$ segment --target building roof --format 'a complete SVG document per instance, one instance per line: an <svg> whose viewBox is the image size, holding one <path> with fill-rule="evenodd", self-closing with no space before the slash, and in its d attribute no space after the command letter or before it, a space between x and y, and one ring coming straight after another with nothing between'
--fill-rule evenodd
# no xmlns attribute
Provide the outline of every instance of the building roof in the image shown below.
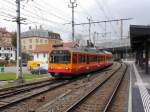
<svg viewBox="0 0 150 112"><path fill-rule="evenodd" d="M130 25L130 32L131 46L133 50L135 50L139 48L143 48L144 50L144 46L145 42L146 42L150 43L150 26L138 25Z"/></svg>
<svg viewBox="0 0 150 112"><path fill-rule="evenodd" d="M13 47L12 43L3 41L0 41L0 47Z"/></svg>
<svg viewBox="0 0 150 112"><path fill-rule="evenodd" d="M40 44L42 45L38 45L34 50L33 48L33 53L42 53L49 52L53 47L53 46L54 45L46 44ZM75 42L67 42L63 44L63 47L60 47L58 44L58 47L54 47L54 48L63 48L61 49L68 48L72 48L76 46L77 46L79 45ZM57 46L57 45L56 44L56 46Z"/></svg>
<svg viewBox="0 0 150 112"><path fill-rule="evenodd" d="M60 38L60 34L52 32L47 30L39 29L31 29L25 32L21 33L21 37L23 38L30 37L40 37L45 38L56 39L63 40ZM54 37L54 35L55 35L55 36Z"/></svg>
<svg viewBox="0 0 150 112"><path fill-rule="evenodd" d="M52 45L48 44L40 44L42 45L38 45L34 50L33 48L33 53L47 53L52 49Z"/></svg>
<svg viewBox="0 0 150 112"><path fill-rule="evenodd" d="M3 37L7 38L15 33L16 32L11 32L7 31L5 27L3 29L1 26L0 31L0 35L8 35Z"/></svg>
<svg viewBox="0 0 150 112"><path fill-rule="evenodd" d="M78 46L79 47L78 43L76 42L64 42L63 45L63 47L74 48L72 47Z"/></svg>

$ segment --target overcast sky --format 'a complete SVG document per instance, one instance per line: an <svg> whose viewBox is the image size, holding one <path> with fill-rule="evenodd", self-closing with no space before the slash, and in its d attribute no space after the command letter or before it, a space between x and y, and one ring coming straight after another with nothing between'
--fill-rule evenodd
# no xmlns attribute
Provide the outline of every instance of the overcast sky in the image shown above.
<svg viewBox="0 0 150 112"><path fill-rule="evenodd" d="M75 23L77 23L88 22L86 17L92 17L92 21L100 21L112 19L130 18L134 19L129 21L124 21L124 36L127 36L130 24L149 25L150 23L150 18L149 14L150 10L150 0L77 0L77 6L75 9ZM26 25L22 23L22 32L27 30L30 25L32 28L39 27L41 24L44 29L52 30L51 31L60 33L62 38L65 40L70 40L71 38L71 25L69 24L64 24L66 23L70 23L71 21L71 8L68 8L69 0L27 0L23 1L25 2L21 2L21 16L27 19L24 23L28 23ZM14 22L9 21L10 19L11 21L16 15L15 9L16 10L15 0L0 0L0 27L5 27L10 31L16 31L16 23ZM111 32L111 35L108 33L107 37L109 38L113 38L114 37L119 38L120 34L120 23L118 22L110 22L112 23L107 23L107 32L110 32ZM76 36L81 35L86 38L88 37L88 25L76 26L75 29ZM93 24L92 27L92 34L93 36L93 32L104 33L105 26L104 23L100 23L102 24ZM100 33L98 38L103 38L103 34L102 36Z"/></svg>

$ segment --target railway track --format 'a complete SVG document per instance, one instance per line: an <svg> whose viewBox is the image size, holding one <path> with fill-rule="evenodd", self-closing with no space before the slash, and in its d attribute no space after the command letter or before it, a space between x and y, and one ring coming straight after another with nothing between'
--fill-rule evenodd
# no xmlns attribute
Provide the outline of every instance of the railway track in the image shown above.
<svg viewBox="0 0 150 112"><path fill-rule="evenodd" d="M11 95L15 95L21 93L21 92L30 91L30 90L38 88L43 86L52 84L56 82L55 80L49 79L50 80L46 80L38 82L27 84L16 86L11 87L3 89L0 90L0 99L11 96Z"/></svg>
<svg viewBox="0 0 150 112"><path fill-rule="evenodd" d="M70 80L62 80L48 79L50 80L46 80L33 83L21 85L7 88L3 89L0 89L0 110L3 110L7 108L7 107L20 102L26 99L28 99L32 97L43 93L54 89L56 88L72 82L76 80L77 80L77 79L69 81ZM108 69L104 70L105 71Z"/></svg>
<svg viewBox="0 0 150 112"><path fill-rule="evenodd" d="M110 67L102 72L99 73L99 75L93 75L88 78L81 78L80 80L76 80L56 83L45 86L40 88L27 90L29 92L24 91L24 93L20 92L21 93L12 96L0 99L0 111L3 110L5 110L1 112L27 112L31 111L36 112L47 112L52 110L54 112L57 110L57 112L63 112L67 110L70 106L70 104L73 105L73 103L69 103L73 100L71 99L75 99L75 101L77 101L82 98L78 96L84 96L86 95L84 94L89 92L89 88L94 88L99 84L103 82L98 80L102 79L101 80L105 79L109 76L111 75L112 71L115 72L117 72L113 70L120 69L119 64L115 64L111 67ZM38 99L42 97L45 97L46 99L45 101L41 102L37 102L37 98ZM67 103L69 104L65 104L63 102L68 102ZM60 104L60 100L63 101ZM97 76L100 77L102 78L97 78ZM98 72L97 72L94 74L98 74ZM57 87L60 87L59 90ZM54 91L49 91L49 90L53 90ZM56 88L58 89L54 89L54 88ZM82 92L82 94L79 93ZM66 85L64 86L61 85ZM17 104L15 105L12 104ZM10 107L8 108L5 107Z"/></svg>
<svg viewBox="0 0 150 112"><path fill-rule="evenodd" d="M92 94L103 85L110 79L114 76L114 74L118 72L122 67L120 67L122 66L118 67L118 69L112 72L110 73L112 74L106 72L105 74L97 76L100 78L94 78L97 80L89 81L84 85L80 85L84 87L85 88L80 89L72 90L68 92L64 95L62 95L57 99L56 99L49 103L37 109L36 112L52 112L50 111L55 112L71 112L75 110L78 106ZM85 112L87 112L86 110Z"/></svg>
<svg viewBox="0 0 150 112"><path fill-rule="evenodd" d="M115 87L113 92L108 101L108 102L105 107L103 111L103 112L107 112L111 105L112 105L113 101L113 100L115 97L118 90L120 86L127 71L128 67L128 65L125 65L126 67L124 71L123 72L122 76L118 82L117 81L116 87Z"/></svg>
<svg viewBox="0 0 150 112"><path fill-rule="evenodd" d="M88 112L86 111L98 112L102 111L103 112L107 112L109 108L112 103L113 98L114 98L119 87L122 81L127 69L127 66L125 65L126 66L122 74L122 75L116 83L114 88L112 92L111 90L111 94L107 96L107 98L106 95L102 95L100 94L105 94L100 92L105 90L100 88L102 88L102 87L106 89L105 87L109 87L104 85L107 83L111 80L114 76L121 68L121 67L116 71L109 77L101 83L96 87L94 88L86 94L80 99L78 100L72 105L63 112ZM100 103L96 103L96 99L97 100L100 99L102 100L105 99L105 101L104 102L99 100L98 102ZM102 98L95 97L95 96L99 96L98 95L102 97L105 97L105 98L102 99ZM96 93L98 90L99 92L96 95ZM91 106L92 105L94 106ZM93 107L95 108L92 108Z"/></svg>
<svg viewBox="0 0 150 112"><path fill-rule="evenodd" d="M35 83L33 83L25 85L17 86L5 89L0 90L0 110L2 110L13 104L17 103L26 99L28 99L36 95L42 94L42 93L56 88L64 85L70 82L67 80L63 81L65 80L59 81L61 80L44 80L46 81L42 81Z"/></svg>

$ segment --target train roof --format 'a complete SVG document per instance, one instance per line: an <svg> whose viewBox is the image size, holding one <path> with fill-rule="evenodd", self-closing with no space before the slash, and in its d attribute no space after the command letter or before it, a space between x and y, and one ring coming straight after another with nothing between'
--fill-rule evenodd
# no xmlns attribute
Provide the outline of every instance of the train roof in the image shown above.
<svg viewBox="0 0 150 112"><path fill-rule="evenodd" d="M58 50L70 50L74 52L78 51L79 52L84 52L85 53L96 54L94 53L99 54L103 54L112 55L112 53L107 51L101 50L101 51L95 48L87 48L75 47L71 48L65 47L57 47L53 49Z"/></svg>

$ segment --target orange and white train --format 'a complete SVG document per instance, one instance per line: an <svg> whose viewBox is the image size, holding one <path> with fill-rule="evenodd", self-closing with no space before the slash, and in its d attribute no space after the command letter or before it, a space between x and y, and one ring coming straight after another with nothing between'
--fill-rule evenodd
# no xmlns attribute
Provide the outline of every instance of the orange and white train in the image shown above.
<svg viewBox="0 0 150 112"><path fill-rule="evenodd" d="M76 77L80 75L83 75L90 72L94 71L99 70L108 66L112 64L113 63L112 58L112 53L105 51L99 51L95 49L83 48L85 49L79 48L70 48L60 47L58 48L54 48L50 51L49 55L48 72L51 73L52 76L56 78L71 78Z"/></svg>

